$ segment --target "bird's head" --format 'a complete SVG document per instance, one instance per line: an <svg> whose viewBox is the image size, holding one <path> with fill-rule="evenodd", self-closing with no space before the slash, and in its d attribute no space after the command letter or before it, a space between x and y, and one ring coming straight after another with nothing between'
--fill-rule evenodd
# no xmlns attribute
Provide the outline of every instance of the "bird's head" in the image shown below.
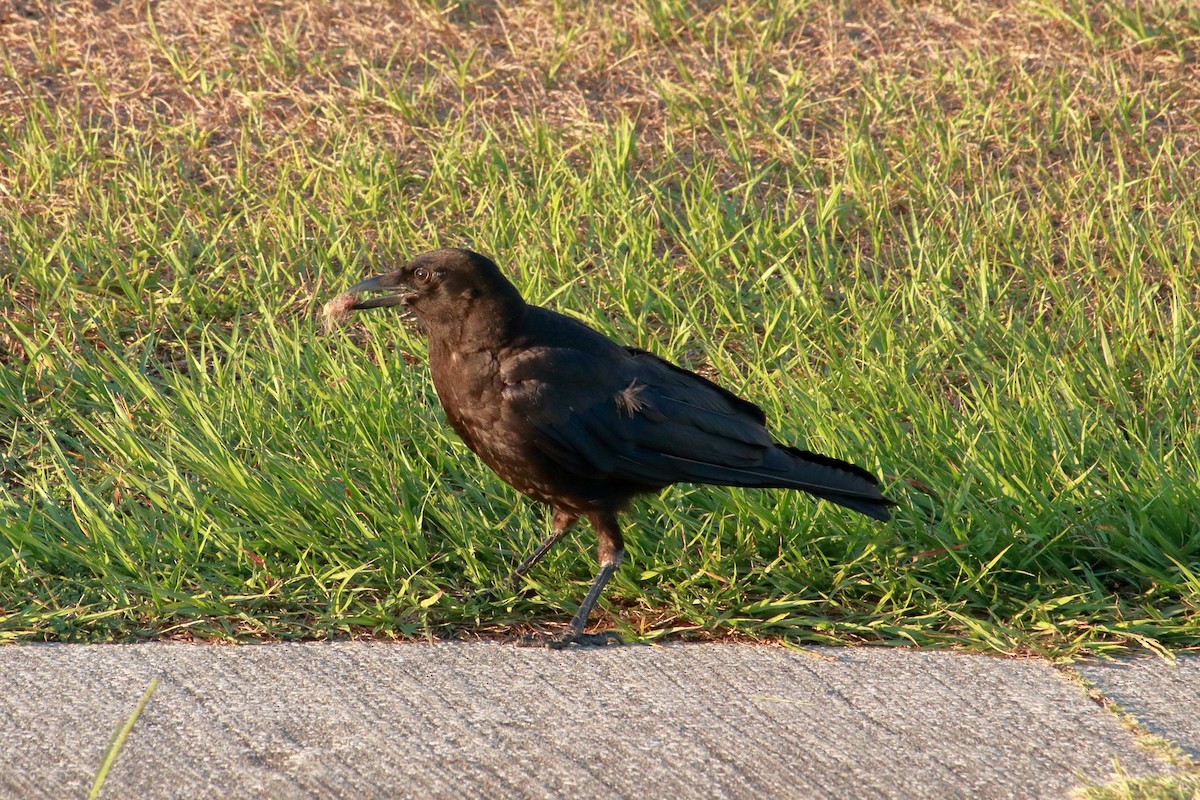
<svg viewBox="0 0 1200 800"><path fill-rule="evenodd" d="M480 311L508 316L524 306L518 290L507 280L493 261L483 255L464 249L444 249L422 253L398 268L367 279L351 287L342 297L338 311L366 310L400 305L410 310L427 327L460 321ZM375 294L379 296L362 298L361 294Z"/></svg>

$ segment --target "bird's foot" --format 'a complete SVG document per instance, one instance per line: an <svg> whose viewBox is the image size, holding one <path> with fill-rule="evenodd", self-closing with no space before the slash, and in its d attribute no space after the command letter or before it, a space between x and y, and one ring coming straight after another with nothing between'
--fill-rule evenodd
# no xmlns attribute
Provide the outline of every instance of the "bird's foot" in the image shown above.
<svg viewBox="0 0 1200 800"><path fill-rule="evenodd" d="M580 633L576 634L569 632L560 636L555 636L534 634L522 636L517 642L517 647L541 647L558 650L567 648L573 645L580 647L596 647L626 644L617 633L610 631L593 633Z"/></svg>

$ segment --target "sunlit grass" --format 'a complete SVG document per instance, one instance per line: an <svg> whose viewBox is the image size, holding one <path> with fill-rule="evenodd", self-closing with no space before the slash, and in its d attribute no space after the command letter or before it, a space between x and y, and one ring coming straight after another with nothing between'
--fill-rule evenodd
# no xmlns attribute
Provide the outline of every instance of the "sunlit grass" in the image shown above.
<svg viewBox="0 0 1200 800"><path fill-rule="evenodd" d="M514 9L507 36L545 29L543 46L504 41L493 21L430 6L407 21L432 38L418 56L338 27L347 45L293 9L203 41L178 21L124 18L174 104L129 100L118 67L94 64L60 85L73 56L42 27L2 65L17 103L0 120L0 357L0 638L114 639L181 634L218 637L456 636L569 618L595 563L586 527L551 552L520 594L497 587L546 532L546 520L483 467L445 426L427 377L421 338L383 311L330 334L319 329L318 306L362 276L429 247L467 245L496 256L528 296L705 374L763 406L778 436L876 470L901 506L888 526L789 493L676 486L627 514L630 553L599 614L634 637L731 635L946 645L1044 654L1200 645L1200 209L1192 63L1200 27L1185 5L1151 4L1138 16L1062 3L1010 9L1011 40L984 15L956 21L981 37L968 48L940 16L862 15L845 6L762 4L705 12L683 3L651 3L614 22L592 6ZM571 112L577 87L624 81L629 102ZM1044 37L1062 60L1030 61L1020 36Z"/></svg>

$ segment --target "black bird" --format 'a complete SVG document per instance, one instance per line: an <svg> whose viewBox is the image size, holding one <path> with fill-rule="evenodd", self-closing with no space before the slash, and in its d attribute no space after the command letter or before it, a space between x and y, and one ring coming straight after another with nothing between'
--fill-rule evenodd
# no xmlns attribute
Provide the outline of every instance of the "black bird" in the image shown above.
<svg viewBox="0 0 1200 800"><path fill-rule="evenodd" d="M619 641L612 633L583 634L589 614L623 557L624 545L616 514L638 494L656 492L675 482L798 489L886 522L892 503L880 493L876 477L856 465L772 441L762 409L704 378L640 349L618 345L579 321L526 302L491 259L466 249L448 249L423 253L399 269L364 280L330 303L330 313L402 305L411 310L427 335L431 376L450 425L484 462L515 489L552 507L552 534L511 574L514 582L529 569L584 515L597 533L600 569L564 636L536 640L552 648ZM389 293L361 301L358 293Z"/></svg>

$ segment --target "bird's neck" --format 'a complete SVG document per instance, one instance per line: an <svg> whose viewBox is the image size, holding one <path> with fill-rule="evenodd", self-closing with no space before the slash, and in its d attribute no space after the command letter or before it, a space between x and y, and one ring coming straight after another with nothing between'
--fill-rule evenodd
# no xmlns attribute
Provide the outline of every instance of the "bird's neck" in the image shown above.
<svg viewBox="0 0 1200 800"><path fill-rule="evenodd" d="M490 293L464 298L465 308L456 309L453 314L427 316L422 319L431 342L435 340L450 344L454 350L464 353L485 350L498 350L508 343L518 328L526 310L526 304L515 290L510 293Z"/></svg>

